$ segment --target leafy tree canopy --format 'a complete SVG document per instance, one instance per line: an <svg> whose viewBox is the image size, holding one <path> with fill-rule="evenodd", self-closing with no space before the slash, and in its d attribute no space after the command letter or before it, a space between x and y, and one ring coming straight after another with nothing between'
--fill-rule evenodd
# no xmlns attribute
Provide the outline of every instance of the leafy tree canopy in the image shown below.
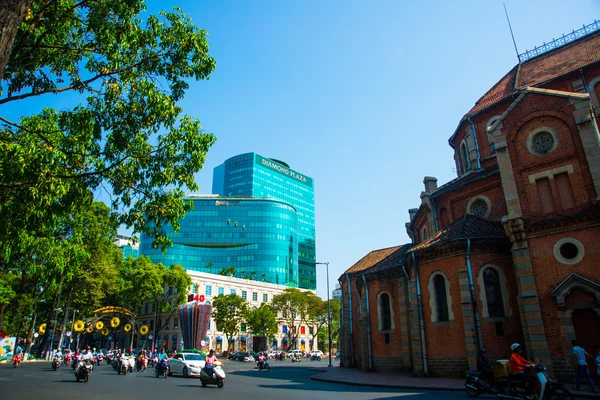
<svg viewBox="0 0 600 400"><path fill-rule="evenodd" d="M256 336L264 336L268 338L274 337L277 333L278 327L276 315L271 306L263 302L259 308L252 308L248 309L245 315L245 320L250 331Z"/></svg>
<svg viewBox="0 0 600 400"><path fill-rule="evenodd" d="M218 330L223 332L228 338L237 334L240 330L242 320L246 314L248 303L241 297L235 294L228 295L218 295L213 300L213 311L212 316L216 324Z"/></svg>

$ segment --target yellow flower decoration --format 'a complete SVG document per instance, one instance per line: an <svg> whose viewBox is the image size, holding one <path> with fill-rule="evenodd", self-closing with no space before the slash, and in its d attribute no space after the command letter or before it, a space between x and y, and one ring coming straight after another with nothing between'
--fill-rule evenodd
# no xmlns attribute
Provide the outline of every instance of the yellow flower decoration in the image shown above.
<svg viewBox="0 0 600 400"><path fill-rule="evenodd" d="M88 326L86 330L88 333L93 333L94 330L92 326Z"/></svg>
<svg viewBox="0 0 600 400"><path fill-rule="evenodd" d="M124 325L124 330L125 332L129 332L132 328L132 325L131 324L128 324Z"/></svg>
<svg viewBox="0 0 600 400"><path fill-rule="evenodd" d="M85 326L83 321L79 320L77 321L76 321L74 325L74 329L76 332L80 332L83 331L84 327Z"/></svg>
<svg viewBox="0 0 600 400"><path fill-rule="evenodd" d="M147 334L149 329L148 326L144 325L143 324L140 328L140 333L141 335L145 335Z"/></svg>
<svg viewBox="0 0 600 400"><path fill-rule="evenodd" d="M105 336L107 336L109 332L108 328L107 327L103 327L102 331L101 329L101 334Z"/></svg>
<svg viewBox="0 0 600 400"><path fill-rule="evenodd" d="M96 329L98 330L102 330L104 326L103 322L102 321L98 321L95 325Z"/></svg>
<svg viewBox="0 0 600 400"><path fill-rule="evenodd" d="M45 333L46 329L46 323L44 323L39 326L39 333L43 335Z"/></svg>
<svg viewBox="0 0 600 400"><path fill-rule="evenodd" d="M111 327L115 328L119 326L120 322L119 318L117 317L113 317L110 323Z"/></svg>

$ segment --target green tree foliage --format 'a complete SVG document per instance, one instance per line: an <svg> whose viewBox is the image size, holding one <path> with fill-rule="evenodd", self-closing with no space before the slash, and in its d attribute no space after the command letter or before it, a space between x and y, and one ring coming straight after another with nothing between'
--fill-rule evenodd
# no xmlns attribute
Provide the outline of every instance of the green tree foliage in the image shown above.
<svg viewBox="0 0 600 400"><path fill-rule="evenodd" d="M276 315L271 306L263 302L259 308L252 308L248 309L245 315L245 320L249 330L254 336L264 336L271 340L277 333L278 327Z"/></svg>
<svg viewBox="0 0 600 400"><path fill-rule="evenodd" d="M0 18L3 22L3 33L0 38L0 66L6 66L0 75L0 105L16 104L21 113L17 116L0 113L0 218L3 222L0 226L0 331L3 327L3 315L9 303L35 299L46 307L49 320L62 292L72 281L87 284L86 268L93 268L99 280L113 261L97 261L100 253L114 254L105 239L94 250L84 236L87 212L96 192L106 191L111 198L110 215L112 222L125 225L154 238L154 245L164 249L172 243L162 230L166 223L179 230L179 221L192 206L182 198L183 189L198 190L193 175L202 168L208 148L216 141L214 135L202 131L199 121L184 114L177 104L183 97L191 80L207 79L215 67L215 61L208 53L207 33L197 28L179 8L157 15L147 15L143 0L17 0L0 2ZM49 107L38 110L39 104L51 105L62 101L60 110Z"/></svg>
<svg viewBox="0 0 600 400"><path fill-rule="evenodd" d="M218 330L224 333L227 338L238 334L240 330L242 321L247 312L248 304L244 299L239 296L234 294L228 295L219 295L213 298L213 311L212 315Z"/></svg>
<svg viewBox="0 0 600 400"><path fill-rule="evenodd" d="M282 324L287 325L287 334L289 343L291 343L291 348L293 348L300 333L299 327L303 324L307 322L308 316L309 296L316 296L310 292L301 291L295 288L286 288L281 294L273 296L271 305L278 316L278 321Z"/></svg>
<svg viewBox="0 0 600 400"><path fill-rule="evenodd" d="M236 275L237 271L235 267L231 266L230 266L226 268L222 268L219 272L219 275L226 276L234 277Z"/></svg>
<svg viewBox="0 0 600 400"><path fill-rule="evenodd" d="M135 259L127 258L124 263L123 282L124 286L123 295L124 303L131 308L140 308L145 301L154 305L155 314L153 335L157 338L169 319L177 312L179 305L185 303L187 299L187 292L192 283L191 279L181 265L172 265L168 268L161 263L155 264L147 257L143 256ZM162 323L158 324L160 313L167 313L167 318L161 318Z"/></svg>

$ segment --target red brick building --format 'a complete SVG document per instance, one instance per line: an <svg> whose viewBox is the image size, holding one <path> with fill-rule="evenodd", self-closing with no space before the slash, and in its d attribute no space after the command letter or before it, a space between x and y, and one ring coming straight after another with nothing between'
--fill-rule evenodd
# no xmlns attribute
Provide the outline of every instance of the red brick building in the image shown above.
<svg viewBox="0 0 600 400"><path fill-rule="evenodd" d="M541 360L558 376L570 376L570 340L575 339L591 354L600 342L600 141L597 116L600 110L600 33L597 25L595 31L537 55L528 55L484 94L460 121L448 142L454 150L458 177L438 188L436 178L425 177L420 208L409 210L410 221L405 225L413 243L371 252L346 271L339 279L342 289L341 362L344 367L357 367L361 369L410 371L417 375L442 376L460 376L467 369L476 369L477 348L486 347L490 358L506 358L514 341L524 345L530 359Z"/></svg>

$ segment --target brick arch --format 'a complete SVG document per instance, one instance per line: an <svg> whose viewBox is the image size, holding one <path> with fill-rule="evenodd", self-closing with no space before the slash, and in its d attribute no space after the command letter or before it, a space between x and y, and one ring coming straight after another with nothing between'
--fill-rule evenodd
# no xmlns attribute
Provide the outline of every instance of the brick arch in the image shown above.
<svg viewBox="0 0 600 400"><path fill-rule="evenodd" d="M530 113L525 116L509 126L507 127L505 124L505 128L508 128L519 133L526 124L534 119L541 117L554 117L560 120L570 128L570 129L575 130L576 128L572 116L559 110L549 109L542 109Z"/></svg>

